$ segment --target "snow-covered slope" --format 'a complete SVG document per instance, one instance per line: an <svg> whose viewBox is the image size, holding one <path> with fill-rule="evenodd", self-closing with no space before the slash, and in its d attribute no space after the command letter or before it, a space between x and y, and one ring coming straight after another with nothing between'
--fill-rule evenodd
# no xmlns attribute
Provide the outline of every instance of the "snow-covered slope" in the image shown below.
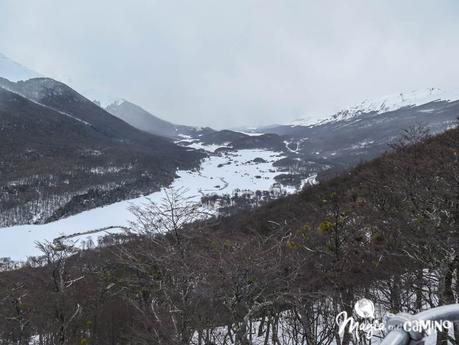
<svg viewBox="0 0 459 345"><path fill-rule="evenodd" d="M26 80L37 77L41 76L37 73L13 61L7 57L0 53L0 76L9 80L12 81Z"/></svg>
<svg viewBox="0 0 459 345"><path fill-rule="evenodd" d="M449 90L447 91L436 88L429 88L422 90L416 90L387 96L371 100L365 100L359 104L342 110L328 118L319 121L312 119L299 119L287 124L294 126L311 126L320 125L332 122L343 121L349 120L359 115L369 113L376 113L381 114L397 110L402 108L418 106L439 101L445 101L449 102L459 100L459 90Z"/></svg>
<svg viewBox="0 0 459 345"><path fill-rule="evenodd" d="M291 193L297 190L292 187L282 187L276 184L275 176L279 174L279 169L272 164L284 157L282 153L265 150L242 150L218 155L212 155L203 161L198 171L180 170L176 173L179 177L175 179L171 187L177 190L185 190L185 196L198 203L201 197L207 195L241 194L245 191L267 191L276 190L281 193ZM135 220L129 209L133 206L139 206L149 203L149 200L160 203L165 196L164 190L150 194L147 198L141 197L116 203L87 211L51 223L39 225L22 225L4 228L0 228L0 257L9 257L14 260L24 260L29 256L35 256L41 254L36 247L36 241L51 241L60 236L70 236L85 233L89 230L100 229L104 230L74 237L73 240L79 240L79 245L84 246L84 242L92 241L97 244L98 239L110 233L115 233L122 230L116 226L129 226L129 222ZM315 174L303 181L303 184L315 184ZM214 147L210 145L203 145L202 149L208 149L212 151ZM256 163L256 158L263 159L263 163ZM105 230L108 227L116 227L113 229Z"/></svg>

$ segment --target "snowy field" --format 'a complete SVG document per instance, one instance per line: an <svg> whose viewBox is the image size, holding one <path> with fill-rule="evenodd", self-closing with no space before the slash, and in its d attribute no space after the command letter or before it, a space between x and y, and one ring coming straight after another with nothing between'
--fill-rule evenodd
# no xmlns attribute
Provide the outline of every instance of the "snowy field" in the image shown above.
<svg viewBox="0 0 459 345"><path fill-rule="evenodd" d="M187 196L199 201L202 195L217 194L231 194L235 189L257 191L255 190L269 191L275 182L274 177L279 174L278 169L272 166L274 162L284 157L282 153L262 150L242 150L240 151L226 153L220 156L213 155L202 162L200 171L178 171L179 177L172 184L171 188L185 188ZM40 254L36 247L36 241L51 241L57 237L70 235L113 226L126 226L135 219L129 210L130 206L146 204L148 200L144 197L120 202L94 209L51 223L40 225L23 225L5 228L0 228L0 257L9 257L14 260L24 260L29 256L35 256ZM104 236L104 231L93 234L80 236L80 242L91 240L96 244L99 237ZM164 190L148 195L148 198L156 202L160 202L164 196ZM256 163L252 161L256 158L263 158L267 163ZM290 194L295 191L294 187L282 189ZM303 182L306 183L314 183L314 175ZM216 147L204 147L211 151Z"/></svg>

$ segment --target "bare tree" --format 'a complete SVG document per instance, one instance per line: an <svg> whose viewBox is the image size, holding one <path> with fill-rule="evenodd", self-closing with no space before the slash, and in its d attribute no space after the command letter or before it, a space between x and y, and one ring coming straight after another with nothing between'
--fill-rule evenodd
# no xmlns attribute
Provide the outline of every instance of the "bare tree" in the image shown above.
<svg viewBox="0 0 459 345"><path fill-rule="evenodd" d="M58 241L54 243L38 243L37 246L43 254L42 260L45 260L47 270L50 270L51 276L51 291L50 296L53 296L53 305L56 324L56 329L53 333L54 343L61 345L69 344L70 340L68 331L73 322L82 313L81 306L78 302L75 306L69 296L70 291L74 284L85 278L84 276L72 277L69 263L73 255L78 254L78 250L73 244L65 244L62 242Z"/></svg>
<svg viewBox="0 0 459 345"><path fill-rule="evenodd" d="M200 273L200 263L192 251L193 233L186 231L186 226L207 216L191 198L185 196L187 190L177 189L165 190L165 197L158 203L151 201L147 205L131 208L137 220L131 224L131 243L136 246L124 245L117 248L117 255L122 266L127 267L132 273L124 283L128 286L131 292L128 299L138 312L141 326L135 330L139 343L150 343L154 341L166 344L189 344L194 332L194 322L196 318L196 305L193 296L199 287L202 277Z"/></svg>

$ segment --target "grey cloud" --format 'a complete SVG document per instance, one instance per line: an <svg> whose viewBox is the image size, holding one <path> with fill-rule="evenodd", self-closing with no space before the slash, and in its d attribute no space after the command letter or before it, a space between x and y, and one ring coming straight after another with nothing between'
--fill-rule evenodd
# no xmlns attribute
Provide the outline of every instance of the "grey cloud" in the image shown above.
<svg viewBox="0 0 459 345"><path fill-rule="evenodd" d="M285 122L300 117L321 117L364 99L407 90L430 87L457 88L459 52L459 3L455 0L333 0L234 0L230 1L200 0L65 1L55 0L1 0L0 5L0 51L38 72L69 83L80 90L94 90L128 99L170 121L187 124L227 127Z"/></svg>

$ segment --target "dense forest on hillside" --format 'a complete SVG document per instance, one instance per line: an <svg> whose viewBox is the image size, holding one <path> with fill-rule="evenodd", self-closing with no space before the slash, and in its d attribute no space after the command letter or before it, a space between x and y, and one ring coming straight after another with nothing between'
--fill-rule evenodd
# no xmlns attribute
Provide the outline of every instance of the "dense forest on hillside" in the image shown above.
<svg viewBox="0 0 459 345"><path fill-rule="evenodd" d="M432 138L420 127L405 132L389 152L342 175L293 195L272 202L259 208L244 210L232 216L200 220L199 209L172 190L166 203L135 210L138 220L131 233L107 238L101 247L80 251L65 242L42 244L43 257L31 260L21 269L9 271L11 263L5 260L0 278L0 344L146 344L268 344L349 345L355 341L349 334L338 336L335 317L342 310L351 313L354 302L361 297L369 298L384 310L412 312L458 301L459 286L456 282L459 272L459 128L453 129ZM447 334L440 334L436 340L439 345L447 340ZM457 324L454 334L459 335Z"/></svg>
<svg viewBox="0 0 459 345"><path fill-rule="evenodd" d="M93 208L150 193L170 184L174 180L177 169L189 169L198 168L203 154L193 150L179 147L168 139L151 135L134 128L100 108L64 84L43 77L15 83L0 78L0 226L49 222Z"/></svg>

